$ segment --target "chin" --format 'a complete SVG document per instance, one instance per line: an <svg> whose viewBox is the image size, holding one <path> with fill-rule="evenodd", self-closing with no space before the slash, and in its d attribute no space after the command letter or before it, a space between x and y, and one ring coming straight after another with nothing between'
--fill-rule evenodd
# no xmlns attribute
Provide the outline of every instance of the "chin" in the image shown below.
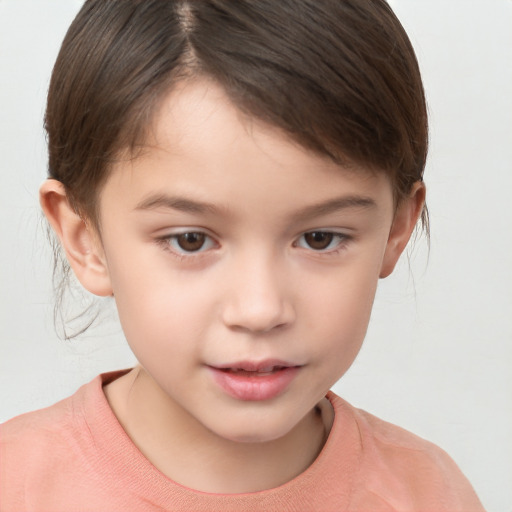
<svg viewBox="0 0 512 512"><path fill-rule="evenodd" d="M293 429L294 425L278 423L253 420L246 424L242 423L237 425L235 420L226 429L224 424L224 428L212 430L214 434L227 440L236 443L255 444L271 442L276 440L285 436Z"/></svg>

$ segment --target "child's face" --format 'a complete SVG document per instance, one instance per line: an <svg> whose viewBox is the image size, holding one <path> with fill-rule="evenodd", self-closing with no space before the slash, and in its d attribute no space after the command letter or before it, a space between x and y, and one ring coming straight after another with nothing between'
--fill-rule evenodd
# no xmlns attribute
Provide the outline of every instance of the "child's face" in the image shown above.
<svg viewBox="0 0 512 512"><path fill-rule="evenodd" d="M388 242L394 211L391 185L385 175L349 171L296 145L275 129L241 116L217 85L201 80L174 90L163 104L147 147L140 158L116 164L100 195L100 224L104 257L126 338L143 368L161 389L172 406L223 438L240 441L266 441L286 434L307 414L351 365L365 336L378 279L396 259ZM259 375L254 370L235 374L229 369L267 370Z"/></svg>

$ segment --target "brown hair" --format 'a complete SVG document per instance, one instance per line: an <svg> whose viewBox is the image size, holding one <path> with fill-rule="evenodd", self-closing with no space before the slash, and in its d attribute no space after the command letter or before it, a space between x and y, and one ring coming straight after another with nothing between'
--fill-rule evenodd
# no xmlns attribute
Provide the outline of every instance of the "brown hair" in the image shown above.
<svg viewBox="0 0 512 512"><path fill-rule="evenodd" d="M343 163L353 163L387 173L391 178L397 200L408 194L413 183L422 179L426 159L428 136L426 105L419 69L412 46L402 26L385 0L87 0L70 27L62 45L51 79L45 123L49 145L49 176L62 182L74 207L97 223L96 198L112 163L123 149L133 150L141 144L159 103L178 79L204 75L217 81L241 110L282 129L303 146Z"/></svg>

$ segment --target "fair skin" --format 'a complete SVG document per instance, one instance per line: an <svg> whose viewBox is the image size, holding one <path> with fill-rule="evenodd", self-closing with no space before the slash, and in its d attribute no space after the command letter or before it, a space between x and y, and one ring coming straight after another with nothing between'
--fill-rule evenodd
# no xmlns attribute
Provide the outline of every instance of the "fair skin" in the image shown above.
<svg viewBox="0 0 512 512"><path fill-rule="evenodd" d="M217 84L197 79L177 86L163 102L144 151L135 159L119 158L99 195L99 234L69 207L62 184L50 179L41 188L41 205L62 242L73 270L86 289L98 295L114 295L125 336L140 364L137 368L104 388L111 407L133 442L160 471L183 485L203 491L224 493L251 492L278 486L304 471L318 457L333 419L324 395L352 364L364 340L378 280L391 273L412 232L424 201L424 186L416 183L409 197L395 209L391 184L384 174L340 166L297 145L277 129L240 114Z"/></svg>

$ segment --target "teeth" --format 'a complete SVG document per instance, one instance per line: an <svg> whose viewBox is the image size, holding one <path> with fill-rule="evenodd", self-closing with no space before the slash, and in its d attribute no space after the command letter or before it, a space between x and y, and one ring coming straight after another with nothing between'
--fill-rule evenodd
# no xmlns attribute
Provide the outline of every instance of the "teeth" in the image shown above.
<svg viewBox="0 0 512 512"><path fill-rule="evenodd" d="M257 370L259 374L260 373L266 373L274 371L274 369L277 367L272 366L270 367L264 368Z"/></svg>
<svg viewBox="0 0 512 512"><path fill-rule="evenodd" d="M234 373L258 374L260 374L271 373L277 370L281 369L281 367L277 366L268 366L270 367L266 367L256 370L247 370L243 368L232 368L227 371Z"/></svg>

